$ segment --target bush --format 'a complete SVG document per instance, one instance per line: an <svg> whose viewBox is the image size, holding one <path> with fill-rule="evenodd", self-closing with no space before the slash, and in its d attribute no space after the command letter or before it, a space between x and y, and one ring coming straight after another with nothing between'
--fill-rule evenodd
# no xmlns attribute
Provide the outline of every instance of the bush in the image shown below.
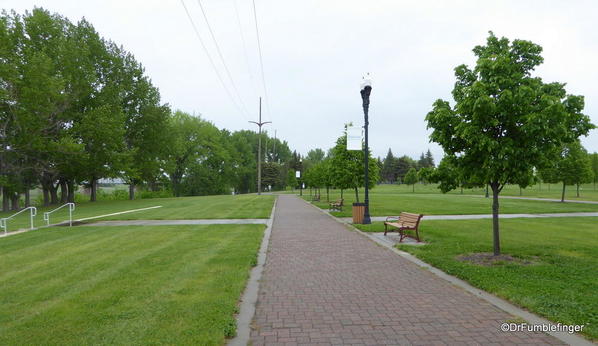
<svg viewBox="0 0 598 346"><path fill-rule="evenodd" d="M138 198L144 199L159 198L164 198L173 197L173 195L171 191L167 190L160 190L158 191L141 191L137 194Z"/></svg>

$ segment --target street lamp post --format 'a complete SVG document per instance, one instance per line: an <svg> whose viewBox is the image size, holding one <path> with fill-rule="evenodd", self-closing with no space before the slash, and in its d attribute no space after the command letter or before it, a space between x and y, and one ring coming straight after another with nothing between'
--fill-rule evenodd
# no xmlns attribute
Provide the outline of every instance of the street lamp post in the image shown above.
<svg viewBox="0 0 598 346"><path fill-rule="evenodd" d="M361 93L364 116L365 140L364 150L365 180L365 208L364 215L363 224L371 224L371 220L369 210L369 166L368 162L369 158L368 135L368 127L369 123L368 118L368 113L370 100L369 99L372 88L371 84L371 78L369 72L363 79L361 86Z"/></svg>

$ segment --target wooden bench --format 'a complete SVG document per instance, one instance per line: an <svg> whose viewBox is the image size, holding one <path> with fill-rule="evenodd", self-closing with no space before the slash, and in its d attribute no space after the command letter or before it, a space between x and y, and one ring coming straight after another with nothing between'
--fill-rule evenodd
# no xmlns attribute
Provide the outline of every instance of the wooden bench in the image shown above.
<svg viewBox="0 0 598 346"><path fill-rule="evenodd" d="M320 194L314 194L312 198L312 201L320 201Z"/></svg>
<svg viewBox="0 0 598 346"><path fill-rule="evenodd" d="M397 217L392 217L394 216L387 217L384 223L385 229L384 235L386 236L387 232L394 231L398 231L400 235L400 239L399 242L402 242L405 237L412 237L407 235L406 231L411 230L415 231L415 238L419 242L421 241L419 237L418 229L420 221L423 216L422 214L418 214L403 212ZM392 228L388 229L390 225Z"/></svg>
<svg viewBox="0 0 598 346"><path fill-rule="evenodd" d="M335 200L337 201L331 202L329 203L331 212L332 211L337 210L342 212L342 210L344 199L340 198L342 199Z"/></svg>

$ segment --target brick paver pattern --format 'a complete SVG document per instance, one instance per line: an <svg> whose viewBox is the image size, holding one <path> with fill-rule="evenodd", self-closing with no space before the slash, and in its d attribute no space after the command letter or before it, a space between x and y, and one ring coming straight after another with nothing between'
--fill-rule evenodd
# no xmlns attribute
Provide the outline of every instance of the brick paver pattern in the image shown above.
<svg viewBox="0 0 598 346"><path fill-rule="evenodd" d="M511 332L500 332L500 324L514 318L509 314L436 276L342 225L294 196L282 195L278 197L267 259L260 285L256 314L252 323L251 342L255 345L287 345L306 344L339 345L343 344L378 345L410 344L417 345L476 344L487 345L512 344L562 344L556 339L543 333Z"/></svg>

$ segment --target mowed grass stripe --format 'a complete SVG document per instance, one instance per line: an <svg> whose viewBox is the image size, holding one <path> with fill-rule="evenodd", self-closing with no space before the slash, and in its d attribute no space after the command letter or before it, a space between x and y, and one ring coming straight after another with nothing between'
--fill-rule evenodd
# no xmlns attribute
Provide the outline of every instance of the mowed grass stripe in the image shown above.
<svg viewBox="0 0 598 346"><path fill-rule="evenodd" d="M64 297L69 297L90 289L104 280L112 279L121 269L126 269L138 260L142 259L178 242L179 238L186 238L184 234L173 234L169 237L162 235L150 241L146 241L141 248L130 236L130 232L122 239L126 244L117 248L107 245L114 241L115 236L104 242L94 242L90 244L86 244L76 251L66 251L68 254L61 254L47 261L47 265L42 268L36 265L34 273L22 275L20 281L14 280L5 288L10 297L9 301L30 304L29 309L20 310L21 315L13 315L13 322L20 323L20 319L34 316L33 312L38 314L62 301ZM103 249L100 253L88 256L89 249ZM82 261L70 261L69 258L78 258ZM63 282L73 283L65 287ZM7 326L11 328L11 322Z"/></svg>
<svg viewBox="0 0 598 346"><path fill-rule="evenodd" d="M219 344L234 331L234 314L236 305L256 256L264 229L263 225L213 225L207 226L181 226L86 228L75 229L87 235L83 237L66 237L65 244L56 241L57 234L47 235L57 252L67 243L71 246L76 238L81 246L100 234L112 239L108 243L100 242L83 252L71 252L69 264L64 268L53 264L36 268L40 272L49 272L33 280L23 279L0 280L0 286L7 289L0 292L0 344L26 343L35 344L144 344L152 343L187 344ZM25 250L18 260L39 262L36 257L47 253L28 254ZM0 250L7 240L26 236L22 234L0 240ZM10 271L10 267L2 265L2 271ZM4 263L1 254L0 263Z"/></svg>

